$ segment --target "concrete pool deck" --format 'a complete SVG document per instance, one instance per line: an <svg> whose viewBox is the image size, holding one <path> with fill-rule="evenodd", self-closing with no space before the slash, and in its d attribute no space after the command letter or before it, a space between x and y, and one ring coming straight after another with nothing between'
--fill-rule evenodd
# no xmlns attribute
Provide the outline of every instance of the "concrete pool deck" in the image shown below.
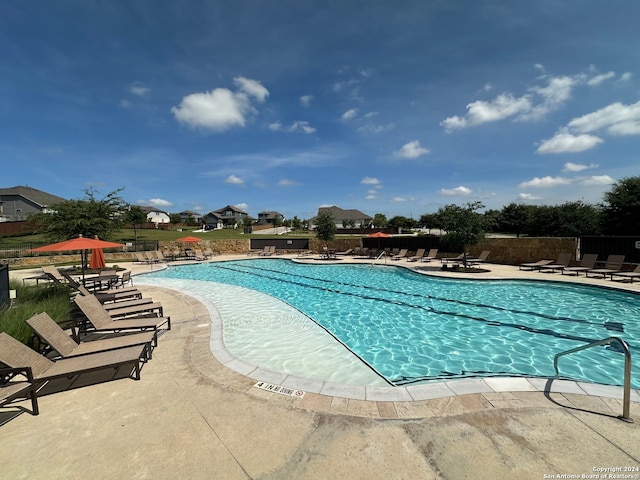
<svg viewBox="0 0 640 480"><path fill-rule="evenodd" d="M40 397L40 416L20 415L0 427L3 444L0 455L0 478L257 478L272 479L295 478L542 478L546 475L598 474L597 468L640 468L640 428L615 418L622 412L621 389L554 381L549 389L530 389L531 382L524 379L498 379L446 382L447 394L417 400L365 399L305 391L303 399L255 388L256 379L242 375L220 363L211 352L209 343L211 324L210 309L194 297L161 287L140 286L147 296L161 302L172 319L173 330L161 337L153 359L143 368L141 381L121 380ZM516 267L490 265L482 278L537 278L576 281L575 277L519 271ZM640 420L640 398L634 390L630 417ZM612 286L612 282L580 277L577 281ZM134 274L150 270L149 265L130 265ZM14 271L12 277L32 276L34 271ZM640 292L640 283L624 287ZM430 274L454 274L437 271L438 262ZM632 471L616 473L640 474Z"/></svg>

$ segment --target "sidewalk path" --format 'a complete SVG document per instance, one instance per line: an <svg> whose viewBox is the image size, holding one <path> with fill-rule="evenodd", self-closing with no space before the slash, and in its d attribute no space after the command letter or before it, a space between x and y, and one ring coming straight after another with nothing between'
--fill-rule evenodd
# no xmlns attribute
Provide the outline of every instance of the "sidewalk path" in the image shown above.
<svg viewBox="0 0 640 480"><path fill-rule="evenodd" d="M173 330L161 337L153 359L143 368L141 381L125 379L41 397L39 417L22 414L0 427L0 479L272 479L507 479L542 479L546 475L598 474L598 468L640 468L640 429L636 423L628 424L616 418L622 408L620 399L565 392L485 392L414 402L361 401L308 393L300 399L256 389L256 381L226 368L213 357L209 348L210 325L209 310L191 296L160 287L139 287L162 304L172 319ZM517 268L492 266L493 275L517 274ZM631 418L640 419L640 406L636 400L631 409ZM133 265L136 272L150 267Z"/></svg>

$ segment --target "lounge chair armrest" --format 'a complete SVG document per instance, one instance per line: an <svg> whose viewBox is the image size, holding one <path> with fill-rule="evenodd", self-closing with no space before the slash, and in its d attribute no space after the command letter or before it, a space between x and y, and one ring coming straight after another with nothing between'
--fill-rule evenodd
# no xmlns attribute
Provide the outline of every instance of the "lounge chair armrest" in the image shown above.
<svg viewBox="0 0 640 480"><path fill-rule="evenodd" d="M17 376L24 376L28 382L33 383L33 376L31 367L9 367L5 368L0 368L0 385L8 382L12 379Z"/></svg>

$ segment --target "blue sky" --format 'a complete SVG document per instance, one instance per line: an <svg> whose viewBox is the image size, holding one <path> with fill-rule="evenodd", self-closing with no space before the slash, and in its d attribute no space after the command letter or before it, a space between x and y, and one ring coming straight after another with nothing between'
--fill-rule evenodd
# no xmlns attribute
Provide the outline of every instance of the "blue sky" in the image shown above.
<svg viewBox="0 0 640 480"><path fill-rule="evenodd" d="M262 210L276 210L288 217L311 218L320 206L335 205L372 214L419 216L445 205L479 201L497 210L512 202L553 205L578 200L597 204L615 180L640 174L640 27L640 3L635 0L597 1L387 1L237 0L231 1L91 0L57 1L5 0L0 4L0 129L1 187L28 185L65 198L80 198L89 186L104 195L119 188L125 200L174 212L191 209L202 213L235 204L255 216Z"/></svg>

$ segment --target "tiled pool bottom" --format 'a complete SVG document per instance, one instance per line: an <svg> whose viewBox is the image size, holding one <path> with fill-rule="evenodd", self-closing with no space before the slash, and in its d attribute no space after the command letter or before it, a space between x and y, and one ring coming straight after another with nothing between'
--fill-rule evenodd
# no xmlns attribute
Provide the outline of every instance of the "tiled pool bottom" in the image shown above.
<svg viewBox="0 0 640 480"><path fill-rule="evenodd" d="M303 314L279 300L252 290L221 284L194 280L160 279L140 275L135 278L138 285L155 285L180 291L197 299L207 307L212 321L210 343L211 351L218 361L228 368L253 379L303 391L351 399L378 401L418 401L465 394L519 391L548 391L592 395L622 399L622 388L595 384L537 378L482 378L464 379L404 387L392 387L323 329L307 319ZM632 401L640 402L640 392L632 391Z"/></svg>

